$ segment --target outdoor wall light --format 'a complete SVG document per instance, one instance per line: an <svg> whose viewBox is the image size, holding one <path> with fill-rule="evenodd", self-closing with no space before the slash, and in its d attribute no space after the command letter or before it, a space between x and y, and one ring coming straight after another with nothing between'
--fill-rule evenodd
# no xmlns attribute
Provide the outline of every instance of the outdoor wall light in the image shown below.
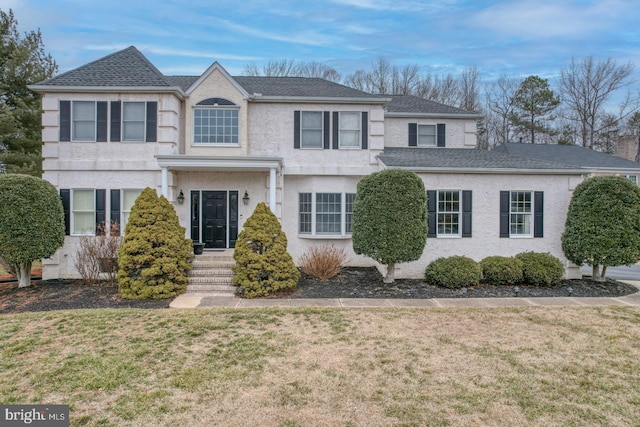
<svg viewBox="0 0 640 427"><path fill-rule="evenodd" d="M245 206L249 204L250 198L246 189L244 195L242 199Z"/></svg>
<svg viewBox="0 0 640 427"><path fill-rule="evenodd" d="M183 193L182 189L181 189L178 196L177 197L177 201L179 205L182 205L184 203L185 197Z"/></svg>

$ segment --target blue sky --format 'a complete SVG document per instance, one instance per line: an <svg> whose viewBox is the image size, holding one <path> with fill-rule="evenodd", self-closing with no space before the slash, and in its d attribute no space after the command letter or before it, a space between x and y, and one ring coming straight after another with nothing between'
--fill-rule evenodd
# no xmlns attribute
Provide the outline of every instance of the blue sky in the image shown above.
<svg viewBox="0 0 640 427"><path fill-rule="evenodd" d="M247 63L262 64L270 59L313 60L328 64L345 76L359 69L368 70L375 59L381 56L397 65L418 64L422 71L435 74L458 73L465 67L477 66L483 80L492 80L502 73L519 78L534 74L553 80L573 57L579 59L592 55L597 58L612 58L619 62L631 61L636 67L636 75L640 74L640 8L635 0L447 0L429 1L407 0L320 0L310 1L278 0L196 0L182 1L160 0L0 0L0 10L13 9L22 31L40 28L47 50L54 58L63 72L134 44L166 75L199 75L216 59L232 74L240 74Z"/></svg>

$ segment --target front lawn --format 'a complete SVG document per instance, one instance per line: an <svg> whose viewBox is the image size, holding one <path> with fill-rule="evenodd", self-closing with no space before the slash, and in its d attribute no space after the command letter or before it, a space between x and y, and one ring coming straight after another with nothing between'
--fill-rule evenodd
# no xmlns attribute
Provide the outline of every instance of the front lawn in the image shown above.
<svg viewBox="0 0 640 427"><path fill-rule="evenodd" d="M563 307L490 309L364 309L130 310L77 310L1 315L0 403L71 404L71 425L104 426L258 426L501 426L510 425L533 426L634 425L640 417L640 309L634 308Z"/></svg>

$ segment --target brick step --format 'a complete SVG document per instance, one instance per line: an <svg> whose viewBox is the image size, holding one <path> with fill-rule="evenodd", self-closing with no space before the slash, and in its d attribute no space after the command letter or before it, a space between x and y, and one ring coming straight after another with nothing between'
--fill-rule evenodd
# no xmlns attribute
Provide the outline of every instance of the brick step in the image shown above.
<svg viewBox="0 0 640 427"><path fill-rule="evenodd" d="M233 262L233 254L231 253L206 253L204 254L195 256L194 260L211 261L229 261Z"/></svg>
<svg viewBox="0 0 640 427"><path fill-rule="evenodd" d="M214 293L224 293L230 295L234 295L237 288L232 285L223 285L221 284L217 285L189 284L187 288L187 293L201 293L205 294Z"/></svg>
<svg viewBox="0 0 640 427"><path fill-rule="evenodd" d="M210 277L208 276L218 277L223 276L228 277L232 277L234 273L230 268L210 269L209 268L205 269L193 269L188 272L188 277Z"/></svg>
<svg viewBox="0 0 640 427"><path fill-rule="evenodd" d="M221 268L228 269L232 268L235 264L235 262L231 260L232 261L217 261L201 260L197 259L192 262L192 269L216 269Z"/></svg>
<svg viewBox="0 0 640 427"><path fill-rule="evenodd" d="M228 284L230 285L232 282L232 276L207 276L205 277L189 277L189 284Z"/></svg>

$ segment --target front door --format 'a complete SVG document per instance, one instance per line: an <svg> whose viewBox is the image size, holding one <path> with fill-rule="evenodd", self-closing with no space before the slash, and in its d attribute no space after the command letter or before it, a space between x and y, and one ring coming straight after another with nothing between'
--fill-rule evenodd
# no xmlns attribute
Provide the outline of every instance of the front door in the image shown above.
<svg viewBox="0 0 640 427"><path fill-rule="evenodd" d="M237 239L238 231L238 191L206 191L194 190L190 192L191 202L191 238L196 242L200 242L205 243L205 248L234 248Z"/></svg>
<svg viewBox="0 0 640 427"><path fill-rule="evenodd" d="M202 211L203 241L205 244L205 248L226 248L227 244L227 191L202 191Z"/></svg>

